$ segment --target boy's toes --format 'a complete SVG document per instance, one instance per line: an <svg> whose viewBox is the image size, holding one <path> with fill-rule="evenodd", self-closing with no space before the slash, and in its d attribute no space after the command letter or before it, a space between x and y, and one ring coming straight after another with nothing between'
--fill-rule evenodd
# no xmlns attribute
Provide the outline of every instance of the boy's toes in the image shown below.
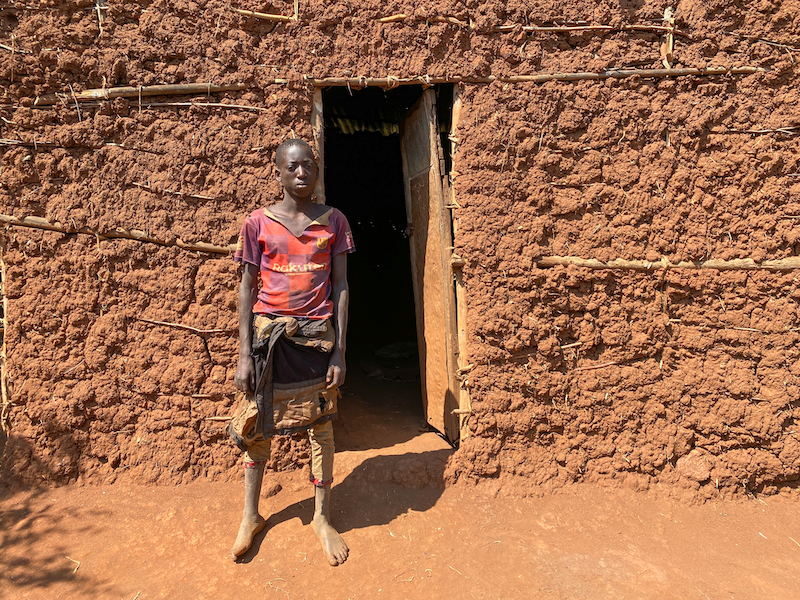
<svg viewBox="0 0 800 600"><path fill-rule="evenodd" d="M339 538L338 543L331 550L329 557L329 563L333 566L341 565L347 560L349 553L349 549L343 539Z"/></svg>

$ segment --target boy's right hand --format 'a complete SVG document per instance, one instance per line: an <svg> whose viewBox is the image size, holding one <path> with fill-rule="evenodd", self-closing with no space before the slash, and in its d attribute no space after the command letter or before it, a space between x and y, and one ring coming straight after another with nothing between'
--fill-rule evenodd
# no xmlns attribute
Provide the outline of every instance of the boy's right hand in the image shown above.
<svg viewBox="0 0 800 600"><path fill-rule="evenodd" d="M238 363L234 378L235 387L240 390L249 393L253 393L255 385L255 372L253 358L248 356L249 357L240 357Z"/></svg>

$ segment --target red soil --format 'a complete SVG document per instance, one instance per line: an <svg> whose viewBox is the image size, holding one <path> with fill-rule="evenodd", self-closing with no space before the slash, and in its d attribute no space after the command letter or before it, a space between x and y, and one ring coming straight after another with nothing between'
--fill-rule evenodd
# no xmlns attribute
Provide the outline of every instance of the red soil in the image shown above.
<svg viewBox="0 0 800 600"><path fill-rule="evenodd" d="M238 565L228 555L238 524L243 496L243 482L194 482L181 486L101 485L0 491L0 596L14 599L121 598L128 600L262 597L272 599L474 598L479 599L655 599L796 598L800 578L795 567L800 553L800 521L795 502L781 495L765 501L733 502L714 500L693 508L677 500L649 498L639 492L587 484L535 498L494 497L460 486L443 489L442 470L450 448L433 433L419 433L415 417L395 414L397 403L347 395L336 430L337 445L332 517L351 549L349 560L339 568L328 567L311 528L312 496L305 472L267 473L260 506L269 526Z"/></svg>

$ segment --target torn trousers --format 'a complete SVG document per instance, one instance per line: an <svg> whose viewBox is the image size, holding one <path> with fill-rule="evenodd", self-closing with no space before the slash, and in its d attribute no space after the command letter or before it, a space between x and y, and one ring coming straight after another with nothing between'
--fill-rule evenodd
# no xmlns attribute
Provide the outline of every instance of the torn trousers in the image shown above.
<svg viewBox="0 0 800 600"><path fill-rule="evenodd" d="M271 437L278 434L290 434L308 430L312 449L312 480L317 486L331 483L334 448L332 421L337 415L338 389L327 389L326 378L330 354L334 346L335 336L330 320L309 320L258 315L254 318L252 352L255 370L256 386L253 394L238 393L236 406L229 430L232 439L245 453L246 465L270 459Z"/></svg>
<svg viewBox="0 0 800 600"><path fill-rule="evenodd" d="M333 463L335 447L332 421L328 420L323 423L313 425L308 431L309 439L311 446L311 471L310 480L316 486L329 485L333 480ZM271 438L265 438L258 436L247 448L244 457L245 464L256 463L269 460L271 455Z"/></svg>

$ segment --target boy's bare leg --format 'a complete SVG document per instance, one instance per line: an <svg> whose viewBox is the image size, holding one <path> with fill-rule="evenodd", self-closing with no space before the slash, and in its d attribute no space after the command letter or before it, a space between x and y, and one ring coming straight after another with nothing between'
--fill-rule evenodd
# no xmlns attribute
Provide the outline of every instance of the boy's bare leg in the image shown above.
<svg viewBox="0 0 800 600"><path fill-rule="evenodd" d="M245 498L243 516L237 537L232 549L234 561L249 549L255 536L265 527L266 521L258 512L259 498L266 461L261 462L251 463L245 467Z"/></svg>
<svg viewBox="0 0 800 600"><path fill-rule="evenodd" d="M349 553L349 549L342 537L330 524L330 507L331 485L315 486L315 507L312 525L321 543L323 551L331 566L336 566L345 562Z"/></svg>

